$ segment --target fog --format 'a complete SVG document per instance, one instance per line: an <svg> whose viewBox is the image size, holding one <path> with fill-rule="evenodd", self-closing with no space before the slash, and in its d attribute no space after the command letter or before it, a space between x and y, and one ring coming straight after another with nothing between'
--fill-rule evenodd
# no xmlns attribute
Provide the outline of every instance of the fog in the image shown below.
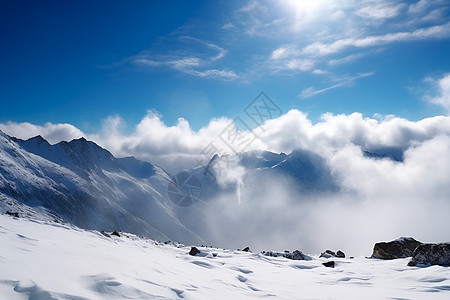
<svg viewBox="0 0 450 300"><path fill-rule="evenodd" d="M296 190L294 180L285 176L266 176L262 178L244 170L242 166L231 164L228 171L220 171L225 176L228 186L235 184L236 189L229 189L216 198L210 200L208 208L202 217L205 224L203 233L213 245L231 248L243 248L248 246L255 251L270 250L291 250L298 249L308 253L319 253L325 249L342 250L348 255L370 255L374 242L391 240L403 236L411 236L423 242L441 242L450 241L450 220L448 216L450 209L450 136L438 136L430 140L412 146L404 153L404 162L398 162L388 159L375 159L365 157L359 146L348 145L324 158L341 189L336 192L325 192L303 193ZM241 189L239 201L237 191L239 185Z"/></svg>

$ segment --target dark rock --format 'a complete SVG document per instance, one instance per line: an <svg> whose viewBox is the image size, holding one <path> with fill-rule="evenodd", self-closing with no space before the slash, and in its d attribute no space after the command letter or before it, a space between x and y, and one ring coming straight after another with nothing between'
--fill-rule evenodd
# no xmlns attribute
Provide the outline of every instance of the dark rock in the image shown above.
<svg viewBox="0 0 450 300"><path fill-rule="evenodd" d="M242 251L247 252L251 252L249 247L245 247Z"/></svg>
<svg viewBox="0 0 450 300"><path fill-rule="evenodd" d="M345 258L345 254L340 250L339 250L336 252L335 252L331 250L327 250L323 252L322 252L320 256L320 257L327 258L336 257L341 258Z"/></svg>
<svg viewBox="0 0 450 300"><path fill-rule="evenodd" d="M282 254L278 252L268 251L262 251L261 253L266 256L274 257L278 257L279 255L283 255Z"/></svg>
<svg viewBox="0 0 450 300"><path fill-rule="evenodd" d="M100 233L106 237L110 238L111 236L109 234L104 231L100 231Z"/></svg>
<svg viewBox="0 0 450 300"><path fill-rule="evenodd" d="M334 257L336 256L335 252L330 250L325 250L327 251L322 252L320 256L321 257L327 258Z"/></svg>
<svg viewBox="0 0 450 300"><path fill-rule="evenodd" d="M310 258L304 254L301 251L297 250L296 250L291 253L292 252L277 252L267 251L263 251L262 254L266 256L277 257L282 257L293 260L306 260Z"/></svg>
<svg viewBox="0 0 450 300"><path fill-rule="evenodd" d="M294 250L292 254L291 253L287 253L284 255L282 255L286 258L288 258L294 260L305 260L305 256L302 252L298 250Z"/></svg>
<svg viewBox="0 0 450 300"><path fill-rule="evenodd" d="M438 244L421 244L414 250L412 260L408 264L408 266L425 265L433 265L450 266L450 243L442 243Z"/></svg>
<svg viewBox="0 0 450 300"><path fill-rule="evenodd" d="M374 245L373 252L371 258L386 259L395 259L399 258L412 257L413 253L417 246L421 245L422 243L410 237L406 238L407 237L403 237L396 240L389 242L379 242Z"/></svg>
<svg viewBox="0 0 450 300"><path fill-rule="evenodd" d="M335 266L335 262L333 261L329 261L322 264L326 267L334 268Z"/></svg>
<svg viewBox="0 0 450 300"><path fill-rule="evenodd" d="M345 258L345 253L340 250L339 249L336 253L336 257L341 258Z"/></svg>
<svg viewBox="0 0 450 300"><path fill-rule="evenodd" d="M192 247L191 248L191 249L189 253L189 255L194 256L200 253L200 251L194 246Z"/></svg>
<svg viewBox="0 0 450 300"><path fill-rule="evenodd" d="M19 213L18 212L14 212L6 211L5 214L8 215L19 218Z"/></svg>
<svg viewBox="0 0 450 300"><path fill-rule="evenodd" d="M118 237L122 236L116 231L115 231L110 234Z"/></svg>

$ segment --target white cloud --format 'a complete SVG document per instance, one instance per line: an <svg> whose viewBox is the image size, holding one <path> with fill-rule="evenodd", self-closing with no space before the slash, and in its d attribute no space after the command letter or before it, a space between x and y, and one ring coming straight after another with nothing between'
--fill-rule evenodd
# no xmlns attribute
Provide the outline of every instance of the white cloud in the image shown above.
<svg viewBox="0 0 450 300"><path fill-rule="evenodd" d="M276 73L281 73L284 75L295 75L299 72L303 72L312 70L317 62L309 58L302 57L301 52L295 47L291 45L286 45L273 50L267 63L269 64L269 68Z"/></svg>
<svg viewBox="0 0 450 300"><path fill-rule="evenodd" d="M84 133L73 125L64 123L54 124L49 122L44 124L43 126L33 124L28 122L18 123L9 121L5 123L0 123L0 129L6 133L18 138L25 139L39 135L43 136L49 142L53 144L59 142L63 140L70 140L79 138L85 135Z"/></svg>
<svg viewBox="0 0 450 300"><path fill-rule="evenodd" d="M281 47L274 50L271 55L271 59L278 60L284 58L286 54L287 50L285 47Z"/></svg>
<svg viewBox="0 0 450 300"><path fill-rule="evenodd" d="M380 2L378 1L364 6L355 12L357 15L366 18L377 20L381 20L393 18L399 15L401 10L407 5L403 3L398 4L386 2Z"/></svg>
<svg viewBox="0 0 450 300"><path fill-rule="evenodd" d="M328 55L340 52L352 47L357 48L362 48L378 46L395 42L427 39L434 38L442 38L450 36L450 23L446 23L445 25L440 25L423 28L408 32L404 32L390 33L382 35L368 36L361 38L351 38L341 39L329 44L319 42L315 42L303 48L303 52L307 54L318 55Z"/></svg>
<svg viewBox="0 0 450 300"><path fill-rule="evenodd" d="M226 29L225 30L234 28L235 26L230 22L226 23L222 26L222 29Z"/></svg>
<svg viewBox="0 0 450 300"><path fill-rule="evenodd" d="M443 77L437 80L430 78L426 78L426 81L431 83L435 89L434 96L426 95L425 98L429 102L442 107L450 114L450 74L445 74Z"/></svg>
<svg viewBox="0 0 450 300"><path fill-rule="evenodd" d="M289 70L308 71L312 69L313 69L314 65L315 64L313 60L309 59L293 59L286 62L285 67Z"/></svg>
<svg viewBox="0 0 450 300"><path fill-rule="evenodd" d="M230 81L241 77L231 70L211 68L226 55L227 51L218 45L188 36L181 36L175 40L182 44L173 53L165 55L158 54L156 55L151 51L145 51L126 60L138 67L147 68L163 67L172 69L183 73L202 78Z"/></svg>
<svg viewBox="0 0 450 300"><path fill-rule="evenodd" d="M222 154L233 153L219 136L232 121L227 118L212 119L209 124L196 131L191 128L188 121L182 118L173 126L166 125L159 114L150 111L130 133L125 133L125 121L118 116L110 117L106 119L100 132L88 134L69 124L56 124L48 123L42 126L25 123L8 122L0 125L0 129L6 133L24 139L29 138L39 134L53 143L63 140L69 140L83 136L110 150L115 155L120 157L133 155L141 159L156 163L173 170L179 167L192 167L198 159L205 159L200 153L213 141ZM305 114L297 110L293 110L275 119L266 122L264 129L258 128L254 129L260 139L255 140L247 150L255 150L260 149L288 153L294 149L300 148L322 153L328 153L349 144L356 145L364 149L391 148L405 149L416 143L421 143L440 135L450 135L450 117L440 116L425 119L415 122L393 117L381 119L365 118L359 113L348 115L338 115L326 114L322 116L322 121L316 124L312 124ZM242 131L243 137L254 137L250 132Z"/></svg>
<svg viewBox="0 0 450 300"><path fill-rule="evenodd" d="M185 72L202 78L218 79L225 80L230 80L228 81L234 80L239 78L241 77L234 72L235 71L227 70L221 70L212 69L208 70L201 71L193 70L189 70Z"/></svg>
<svg viewBox="0 0 450 300"><path fill-rule="evenodd" d="M365 73L360 75L344 79L342 82L333 85L328 87L324 88L318 90L313 87L309 87L303 90L299 95L300 98L303 99L309 98L328 91L337 88L346 86L350 86L358 79L369 76L373 75L375 73Z"/></svg>
<svg viewBox="0 0 450 300"><path fill-rule="evenodd" d="M351 54L342 58L332 59L328 62L328 65L331 66L335 66L339 65L353 62L367 55L367 53L354 53L356 54Z"/></svg>
<svg viewBox="0 0 450 300"><path fill-rule="evenodd" d="M240 12L250 12L256 10L266 10L265 6L261 5L258 1L249 1L246 5L239 9Z"/></svg>
<svg viewBox="0 0 450 300"><path fill-rule="evenodd" d="M311 73L318 75L327 75L331 74L330 72L325 70L320 69L316 69Z"/></svg>
<svg viewBox="0 0 450 300"><path fill-rule="evenodd" d="M450 207L448 177L450 158L447 154L450 149L450 117L441 116L413 122L393 117L380 121L364 117L357 113L349 115L324 115L321 122L314 124L302 112L292 110L284 115L265 124L266 131L260 135L266 149L288 153L293 149L305 149L322 156L341 187L341 191L316 195L297 194L293 189L294 183L281 176L264 178L247 176L241 188L241 205L237 205L235 193L225 194L214 202L208 202L208 209L200 219L207 219L207 225L201 227L210 232L213 243L230 247L240 247L245 244L256 250L279 249L295 249L299 247L307 253L316 253L328 248L337 249L342 248L349 255L370 255L374 242L393 239L403 236L412 236L424 242L446 241L449 233L447 214ZM386 159L372 159L365 157L363 151L390 147L406 149L403 162L396 162ZM322 230L319 238L317 229Z"/></svg>
<svg viewBox="0 0 450 300"><path fill-rule="evenodd" d="M408 13L416 14L423 13L432 5L432 1L428 0L419 0L419 1L415 3L410 5L408 9ZM437 2L436 0L435 2Z"/></svg>

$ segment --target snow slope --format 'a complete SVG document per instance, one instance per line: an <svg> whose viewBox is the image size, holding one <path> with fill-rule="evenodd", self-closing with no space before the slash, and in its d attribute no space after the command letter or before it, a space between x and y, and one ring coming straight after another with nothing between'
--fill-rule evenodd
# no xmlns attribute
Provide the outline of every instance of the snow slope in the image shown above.
<svg viewBox="0 0 450 300"><path fill-rule="evenodd" d="M261 254L201 247L202 256L188 256L189 247L176 244L163 244L129 234L108 237L96 231L84 231L73 226L43 220L36 221L0 215L0 294L2 299L206 299L409 299L450 299L450 268L435 266L426 268L406 267L408 259L384 261L360 257L353 259L333 259L336 263L336 268L326 268L321 264L329 259L314 257L307 261L294 261L283 258L267 257Z"/></svg>
<svg viewBox="0 0 450 300"><path fill-rule="evenodd" d="M255 151L229 156L215 156L208 165L184 171L187 176L194 175L200 182L199 190L201 203L187 207L175 203L178 196L179 187L175 185L175 193L167 193L175 179L160 167L132 158L115 158L109 151L83 138L51 145L41 136L23 140L10 137L0 131L0 195L9 199L9 202L0 201L0 212L28 210L32 208L53 214L81 228L101 230L122 230L160 240L175 240L186 243L204 243L204 240L214 241L210 223L211 211L219 209L214 201L219 195L235 194L237 190L250 194L249 187L270 182L274 176L279 180L285 180L292 190L297 190L303 194L332 191L337 188L333 178L323 159L311 153L298 151L288 154L278 154L265 151ZM245 170L240 176L235 170ZM258 194L247 196L257 198Z"/></svg>
<svg viewBox="0 0 450 300"><path fill-rule="evenodd" d="M161 169L148 163L140 162L133 158L117 159L106 150L82 138L68 142L61 142L52 146L40 136L25 141L11 138L0 131L0 195L11 200L0 204L1 213L7 210L18 211L25 208L23 205L40 210L45 209L82 228L102 230L122 230L162 240L171 239L180 241L203 242L198 236L182 224L173 210L173 206L166 196L167 184L171 177Z"/></svg>

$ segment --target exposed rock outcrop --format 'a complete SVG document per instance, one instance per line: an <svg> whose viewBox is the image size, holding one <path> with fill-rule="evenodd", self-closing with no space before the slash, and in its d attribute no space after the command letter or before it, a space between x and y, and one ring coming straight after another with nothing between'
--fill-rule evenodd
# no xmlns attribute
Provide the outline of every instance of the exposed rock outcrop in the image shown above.
<svg viewBox="0 0 450 300"><path fill-rule="evenodd" d="M285 253L280 252L266 251L268 252L264 251L261 253L266 256L277 257L282 257L293 260L307 260L311 258L300 251L298 250L294 250L292 253L288 251L283 252Z"/></svg>
<svg viewBox="0 0 450 300"><path fill-rule="evenodd" d="M339 249L336 253L336 257L341 258L345 258L345 253L340 250Z"/></svg>
<svg viewBox="0 0 450 300"><path fill-rule="evenodd" d="M189 255L194 256L201 253L200 252L194 245L192 248L191 246L191 249L189 253Z"/></svg>
<svg viewBox="0 0 450 300"><path fill-rule="evenodd" d="M322 252L320 256L320 257L327 258L335 257L340 258L345 258L345 253L340 250L339 250L336 252L335 252L331 250L327 250L323 252Z"/></svg>
<svg viewBox="0 0 450 300"><path fill-rule="evenodd" d="M371 258L386 259L393 259L411 257L414 251L418 246L422 244L422 243L418 241L411 237L403 237L393 241L387 242L379 242L374 245L373 252Z"/></svg>
<svg viewBox="0 0 450 300"><path fill-rule="evenodd" d="M408 266L425 265L433 265L450 266L450 243L441 243L437 244L421 244L414 250L412 260L408 264Z"/></svg>

